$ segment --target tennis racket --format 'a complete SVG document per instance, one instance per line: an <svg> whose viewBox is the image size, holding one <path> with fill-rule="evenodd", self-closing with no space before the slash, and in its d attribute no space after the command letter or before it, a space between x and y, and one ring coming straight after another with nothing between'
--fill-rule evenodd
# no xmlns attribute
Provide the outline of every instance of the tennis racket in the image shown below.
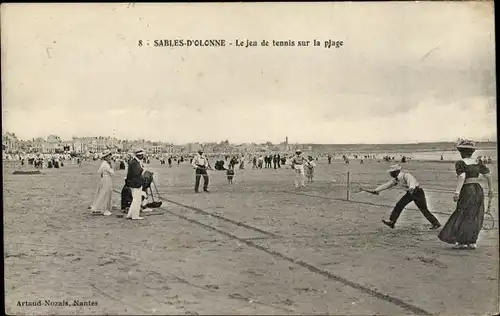
<svg viewBox="0 0 500 316"><path fill-rule="evenodd" d="M349 187L350 192L355 193L367 192L376 195L380 194L379 193L372 190L367 189L362 186L361 184L357 183L351 183Z"/></svg>
<svg viewBox="0 0 500 316"><path fill-rule="evenodd" d="M491 211L493 196L489 196L488 200L487 207L484 217L483 224L482 228L485 230L489 230L493 229L495 225L495 221Z"/></svg>

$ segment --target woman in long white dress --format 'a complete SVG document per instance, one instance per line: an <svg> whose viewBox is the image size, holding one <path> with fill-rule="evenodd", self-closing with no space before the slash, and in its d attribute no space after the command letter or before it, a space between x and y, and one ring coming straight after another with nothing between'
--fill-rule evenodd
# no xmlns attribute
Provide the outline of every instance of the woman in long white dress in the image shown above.
<svg viewBox="0 0 500 316"><path fill-rule="evenodd" d="M98 171L101 177L98 188L97 192L96 197L91 207L92 213L107 216L112 215L111 211L112 203L112 194L113 186L112 175L114 174L114 170L111 166L111 152L108 151L103 154L102 159L102 163Z"/></svg>

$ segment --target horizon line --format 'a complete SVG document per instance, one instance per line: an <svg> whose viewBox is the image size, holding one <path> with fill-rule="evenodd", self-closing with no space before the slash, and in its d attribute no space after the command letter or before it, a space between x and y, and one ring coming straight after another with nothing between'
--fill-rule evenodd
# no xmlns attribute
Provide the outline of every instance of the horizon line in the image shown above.
<svg viewBox="0 0 500 316"><path fill-rule="evenodd" d="M50 134L45 137L39 136L28 139L17 139L20 141L29 141L33 139L42 138L46 139L50 136L56 136L60 138L62 142L71 141L75 138L98 138L100 137L114 139L122 141L136 142L143 140L146 142L152 142L167 143L176 146L191 144L199 144L212 143L219 144L224 142L227 140L211 141L189 141L182 143L175 143L171 141L139 139L123 139L112 136L74 136L70 139L63 139L57 135L53 134ZM288 142L288 145L333 145L337 146L348 145L411 145L430 144L443 143L441 144L450 143L455 143L457 140L438 140L434 141L408 142L396 142L364 143L326 143L304 142ZM234 142L227 141L231 144L265 144L269 142L274 145L277 144L281 144L286 143L283 141L275 143L270 141L256 142L257 141ZM493 140L488 138L489 139L477 140L476 143L497 143L496 139ZM12 132L6 132L2 135L11 134L16 135Z"/></svg>

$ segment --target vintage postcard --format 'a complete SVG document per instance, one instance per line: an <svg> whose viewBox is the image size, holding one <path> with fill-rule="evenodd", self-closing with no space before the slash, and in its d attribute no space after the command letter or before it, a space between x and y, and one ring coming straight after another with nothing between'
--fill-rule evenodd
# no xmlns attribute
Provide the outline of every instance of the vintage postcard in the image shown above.
<svg viewBox="0 0 500 316"><path fill-rule="evenodd" d="M207 3L1 4L2 138L5 312L10 315L424 315L490 315L499 313L499 267L497 118L494 2L416 2Z"/></svg>

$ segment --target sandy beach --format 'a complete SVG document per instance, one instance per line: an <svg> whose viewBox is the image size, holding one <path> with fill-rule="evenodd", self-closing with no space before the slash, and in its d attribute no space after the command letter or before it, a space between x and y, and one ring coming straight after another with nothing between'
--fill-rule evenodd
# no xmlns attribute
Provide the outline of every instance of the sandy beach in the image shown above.
<svg viewBox="0 0 500 316"><path fill-rule="evenodd" d="M494 1L395 1L381 4L375 2L174 4L135 3L63 4L2 4L2 134L5 314L12 315L439 315L448 316L491 315L500 314L499 281L498 143ZM100 159L129 161L135 157L154 173L155 202L163 202L157 209L129 220L119 208L127 170L112 170ZM387 221L397 202L410 190L423 210L424 199L443 227L458 206L453 200L457 184L457 169L467 186L460 191L460 213L452 217L450 235L461 234L459 242L470 243L465 251L452 248L434 220L433 228L413 202L402 212L395 227ZM492 207L476 240L482 196L475 178L484 171L482 163L489 165L495 192L489 200L486 178L479 180ZM309 156L316 160L315 179L304 188L295 188L296 172L290 164L304 167ZM388 170L392 164L400 164L416 178L397 176L399 189L367 193L390 180ZM209 159L210 192L195 193L195 174L203 175ZM233 158L245 160L245 169L235 168L234 183L229 183L225 169ZM278 154L287 162L282 168L253 169L254 163L269 165ZM143 170L134 162L127 184L138 187ZM92 215L92 205L109 215L109 189L113 188L111 216ZM43 167L37 175L29 162ZM107 189L95 200L99 186ZM139 190L130 190L139 199Z"/></svg>
<svg viewBox="0 0 500 316"><path fill-rule="evenodd" d="M294 175L291 169L265 170L237 170L234 184L230 187L223 172L211 171L211 194L193 194L193 169L186 163L170 168L161 167L156 159L148 167L155 172L155 181L164 200L163 206L143 221L130 221L114 216L91 216L87 208L92 201L98 179L96 162L80 168L71 164L59 169L44 169L42 175L12 175L13 167L4 168L4 230L6 311L10 314L60 315L77 314L266 314L432 315L453 315L492 314L498 312L498 228L482 232L477 251L456 252L438 240L436 231L430 231L422 215L411 206L402 216L396 229L390 230L381 223L401 193L395 190L376 197L358 194L346 201L345 176L348 171L352 181L377 184L386 180L386 163L368 162L364 165L319 162L316 181L300 191L292 186ZM449 191L454 185L453 165L434 163L405 165L419 179L438 218L444 223L454 207ZM75 300L89 302L97 306L45 306L45 301L67 301L72 305ZM123 184L124 170L115 174L115 187L118 193ZM42 301L42 306L20 306L22 301ZM117 192L113 198L113 205L119 205L120 197Z"/></svg>

